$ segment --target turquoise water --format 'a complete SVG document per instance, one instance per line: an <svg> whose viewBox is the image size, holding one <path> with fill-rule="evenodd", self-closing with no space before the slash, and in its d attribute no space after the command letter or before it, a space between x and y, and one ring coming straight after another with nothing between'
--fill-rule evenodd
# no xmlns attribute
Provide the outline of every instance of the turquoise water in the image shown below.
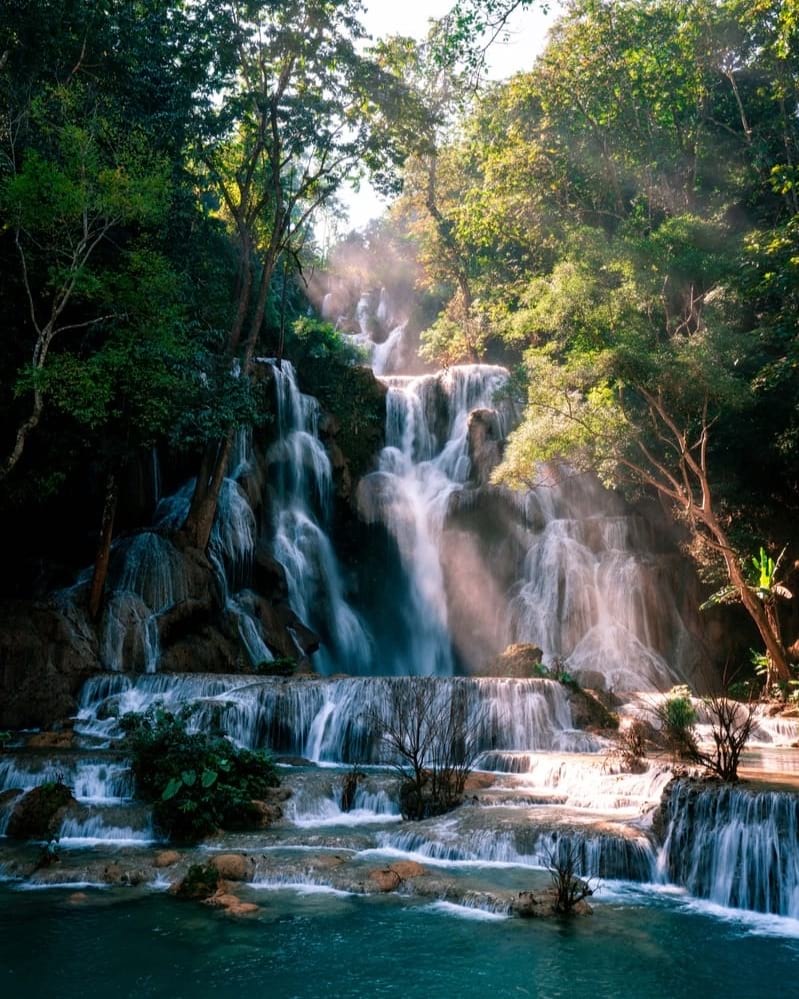
<svg viewBox="0 0 799 999"><path fill-rule="evenodd" d="M796 930L789 922L765 917L756 922L719 919L679 899L636 893L597 905L595 916L567 922L469 918L462 912L386 897L260 892L255 897L264 910L256 918L236 920L192 903L182 903L157 894L136 897L119 891L91 891L87 902L70 902L68 890L21 891L0 889L0 995L5 999L48 997L211 999L262 997L269 999L349 999L375 997L414 999L501 997L544 999L766 999L799 997L799 940L782 934Z"/></svg>

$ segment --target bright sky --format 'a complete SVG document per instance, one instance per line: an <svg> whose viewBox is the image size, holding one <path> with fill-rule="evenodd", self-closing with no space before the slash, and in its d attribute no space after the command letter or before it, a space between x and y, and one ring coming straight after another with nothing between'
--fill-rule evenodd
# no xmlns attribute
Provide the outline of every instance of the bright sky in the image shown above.
<svg viewBox="0 0 799 999"><path fill-rule="evenodd" d="M501 79L521 70L530 68L535 58L543 49L548 28L555 18L554 10L546 16L538 6L516 14L509 23L509 39L507 43L498 42L490 49L488 60L489 74L492 78ZM424 37L427 32L429 19L444 16L453 5L453 0L366 0L366 13L363 20L367 31L375 38L396 34ZM359 192L347 191L342 198L350 213L349 228L361 228L371 219L382 214L386 203L364 182Z"/></svg>

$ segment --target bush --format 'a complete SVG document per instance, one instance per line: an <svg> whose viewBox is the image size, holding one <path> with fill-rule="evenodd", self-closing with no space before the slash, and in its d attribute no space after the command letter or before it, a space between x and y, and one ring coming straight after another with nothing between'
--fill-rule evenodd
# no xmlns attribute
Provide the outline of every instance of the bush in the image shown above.
<svg viewBox="0 0 799 999"><path fill-rule="evenodd" d="M464 698L455 693L448 698L439 693L438 686L427 678L415 677L390 686L385 715L376 709L372 714L372 726L379 732L391 764L402 779L400 790L400 810L404 819L419 820L448 812L462 803L466 782L479 754L479 737L483 716L470 716Z"/></svg>
<svg viewBox="0 0 799 999"><path fill-rule="evenodd" d="M226 738L187 731L188 714L175 715L155 706L142 715L126 714L120 722L128 737L133 756L133 773L138 797L153 804L154 819L159 830L171 839L183 842L196 842L220 828L245 828L256 823L258 813L252 802L263 798L279 781L274 765L268 754L237 749Z"/></svg>
<svg viewBox="0 0 799 999"><path fill-rule="evenodd" d="M699 717L693 704L689 688L685 686L675 686L666 696L665 700L654 709L661 723L661 731L667 747L675 758L692 758L697 749L695 726Z"/></svg>
<svg viewBox="0 0 799 999"><path fill-rule="evenodd" d="M356 350L328 323L303 317L294 324L287 346L287 351L298 371L303 390L317 397L323 408L335 418L339 426L335 439L347 461L354 481L372 469L374 460L384 443L386 411L386 391L368 368L363 366L363 356Z"/></svg>

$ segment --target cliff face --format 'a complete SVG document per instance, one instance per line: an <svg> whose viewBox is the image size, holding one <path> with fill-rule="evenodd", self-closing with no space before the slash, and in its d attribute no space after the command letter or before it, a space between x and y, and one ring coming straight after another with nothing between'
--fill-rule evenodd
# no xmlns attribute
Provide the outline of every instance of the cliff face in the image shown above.
<svg viewBox="0 0 799 999"><path fill-rule="evenodd" d="M50 726L76 713L76 696L86 677L103 670L223 673L313 672L322 637L340 653L346 651L346 637L335 633L337 621L358 618L348 605L349 593L359 585L352 569L344 577L330 535L337 534L351 566L363 557L360 529L352 502L353 484L380 448L385 421L385 390L368 369L359 369L333 398L335 412L322 410L315 400L301 394L289 362L280 369L265 364L261 376L271 381L274 419L261 430L239 440L222 493L217 521L208 554L183 546L176 535L191 495L191 480L166 497L157 493L159 480L174 481L180 470L156 467L149 488L155 495L139 523L127 524L114 543L103 610L96 623L86 613L87 572L72 571L78 582L43 598L6 601L0 608L0 727ZM317 669L343 668L343 660L319 663Z"/></svg>

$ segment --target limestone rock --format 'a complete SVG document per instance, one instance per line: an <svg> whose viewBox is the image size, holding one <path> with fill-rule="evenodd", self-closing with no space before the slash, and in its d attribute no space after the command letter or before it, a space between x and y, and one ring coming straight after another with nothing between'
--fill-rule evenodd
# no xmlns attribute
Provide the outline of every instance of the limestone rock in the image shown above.
<svg viewBox="0 0 799 999"><path fill-rule="evenodd" d="M399 874L389 868L384 869L376 869L369 872L368 879L372 888L379 892L386 893L391 892L396 890L403 881Z"/></svg>
<svg viewBox="0 0 799 999"><path fill-rule="evenodd" d="M51 731L37 732L27 738L27 748L33 748L62 749L71 748L74 741L74 732L70 729L66 729L61 731Z"/></svg>
<svg viewBox="0 0 799 999"><path fill-rule="evenodd" d="M255 860L240 854L218 854L211 859L210 864L224 880L240 882L251 880L255 870Z"/></svg>
<svg viewBox="0 0 799 999"><path fill-rule="evenodd" d="M7 835L13 839L41 839L48 840L57 834L63 816L68 806L76 804L70 788L58 783L53 783L41 785L27 792L14 804L7 828Z"/></svg>
<svg viewBox="0 0 799 999"><path fill-rule="evenodd" d="M389 865L389 870L397 874L401 880L409 880L428 875L429 871L420 863L413 861L398 861Z"/></svg>
<svg viewBox="0 0 799 999"><path fill-rule="evenodd" d="M515 644L508 647L485 668L482 675L521 678L533 678L539 675L538 669L541 665L543 657L543 651L535 645L529 644Z"/></svg>
<svg viewBox="0 0 799 999"><path fill-rule="evenodd" d="M492 472L502 460L503 446L502 434L497 412L487 409L477 409L470 414L468 424L468 445L471 468L470 478L475 485L484 486L489 484Z"/></svg>
<svg viewBox="0 0 799 999"><path fill-rule="evenodd" d="M154 861L154 866L159 869L173 866L180 861L180 855L177 851L171 850L165 850L167 851L162 851L157 854Z"/></svg>
<svg viewBox="0 0 799 999"><path fill-rule="evenodd" d="M77 709L77 694L86 679L101 670L97 638L85 617L77 608L22 601L4 603L0 610L0 728L48 728L58 721L74 714Z"/></svg>

